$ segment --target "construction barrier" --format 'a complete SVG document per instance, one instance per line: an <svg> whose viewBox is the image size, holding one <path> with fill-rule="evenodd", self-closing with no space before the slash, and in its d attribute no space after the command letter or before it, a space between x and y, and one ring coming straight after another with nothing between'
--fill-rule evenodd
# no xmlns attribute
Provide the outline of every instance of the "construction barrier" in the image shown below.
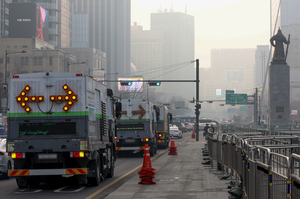
<svg viewBox="0 0 300 199"><path fill-rule="evenodd" d="M251 199L281 199L300 198L300 168L299 170L300 155L294 154L295 151L300 152L300 143L297 136L288 136L277 133L273 133L252 132L250 131L233 134L211 133L208 134L208 151L211 160L215 160L218 164L222 164L222 168L223 174L229 174L230 176L234 176L243 183L244 198Z"/></svg>

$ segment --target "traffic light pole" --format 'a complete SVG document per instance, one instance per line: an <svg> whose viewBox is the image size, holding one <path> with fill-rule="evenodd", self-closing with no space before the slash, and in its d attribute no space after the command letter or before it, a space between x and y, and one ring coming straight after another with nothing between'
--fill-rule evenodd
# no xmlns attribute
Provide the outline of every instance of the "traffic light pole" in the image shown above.
<svg viewBox="0 0 300 199"><path fill-rule="evenodd" d="M199 59L196 59L196 75L196 80L104 80L107 82L119 82L122 84L120 85L130 86L131 84L129 85L126 83L131 82L146 82L151 83L149 86L151 85L160 86L161 81L162 82L196 82L196 106L195 104L196 110L196 133L195 131L196 137L196 141L199 141L199 121L201 105L199 99L199 81L200 83L199 76ZM156 84L158 81L159 83L160 84ZM155 83L153 83L153 82L157 82ZM194 62L195 62L195 61L191 61Z"/></svg>

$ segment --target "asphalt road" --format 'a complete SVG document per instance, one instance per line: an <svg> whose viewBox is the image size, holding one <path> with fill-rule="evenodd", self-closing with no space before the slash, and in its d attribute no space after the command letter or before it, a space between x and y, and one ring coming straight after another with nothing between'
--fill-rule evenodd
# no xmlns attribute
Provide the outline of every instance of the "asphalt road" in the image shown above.
<svg viewBox="0 0 300 199"><path fill-rule="evenodd" d="M136 175L139 169L143 162L143 157L120 157L122 158L117 158L114 177L112 178L107 178L98 186L78 186L77 181L71 178L58 178L49 182L45 183L41 183L40 187L36 189L29 188L23 189L18 188L15 178L7 179L2 179L0 176L0 198L3 199L12 199L10 198L19 199L17 198L24 199L28 198L33 199L49 199L56 198L54 199L67 198L73 199L76 198L83 198L87 199L96 198L103 198L115 190L135 175ZM183 133L183 138L181 139L174 138L175 144L182 141L191 136L191 132ZM151 158L153 162L162 153L167 152L167 150L160 149L154 157Z"/></svg>

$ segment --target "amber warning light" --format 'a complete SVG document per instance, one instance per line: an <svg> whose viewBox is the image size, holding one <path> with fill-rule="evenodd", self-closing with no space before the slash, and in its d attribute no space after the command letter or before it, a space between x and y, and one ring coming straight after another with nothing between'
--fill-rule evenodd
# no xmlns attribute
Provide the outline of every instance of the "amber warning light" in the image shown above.
<svg viewBox="0 0 300 199"><path fill-rule="evenodd" d="M62 88L64 89L67 94L68 95L50 95L49 98L50 101L65 101L67 102L63 108L63 109L65 112L69 111L69 110L76 101L78 101L78 95L75 94L67 84L65 84Z"/></svg>
<svg viewBox="0 0 300 199"><path fill-rule="evenodd" d="M25 86L25 87L17 97L16 95L16 102L20 104L27 113L28 113L32 110L28 104L26 103L31 102L39 102L44 101L44 96L27 96L28 93L31 89L32 88L28 85Z"/></svg>

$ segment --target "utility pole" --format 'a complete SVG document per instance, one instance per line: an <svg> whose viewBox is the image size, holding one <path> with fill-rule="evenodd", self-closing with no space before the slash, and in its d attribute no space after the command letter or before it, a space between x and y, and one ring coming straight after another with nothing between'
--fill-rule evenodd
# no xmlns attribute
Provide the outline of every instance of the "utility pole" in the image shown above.
<svg viewBox="0 0 300 199"><path fill-rule="evenodd" d="M255 88L254 101L254 124L257 125L258 124L257 111L258 106L257 102L258 100L256 99L258 99L257 95L258 91L257 93L257 87Z"/></svg>
<svg viewBox="0 0 300 199"><path fill-rule="evenodd" d="M199 122L200 110L198 109L201 109L201 105L199 101L199 81L200 83L199 78L199 59L196 59L196 141L199 141Z"/></svg>

